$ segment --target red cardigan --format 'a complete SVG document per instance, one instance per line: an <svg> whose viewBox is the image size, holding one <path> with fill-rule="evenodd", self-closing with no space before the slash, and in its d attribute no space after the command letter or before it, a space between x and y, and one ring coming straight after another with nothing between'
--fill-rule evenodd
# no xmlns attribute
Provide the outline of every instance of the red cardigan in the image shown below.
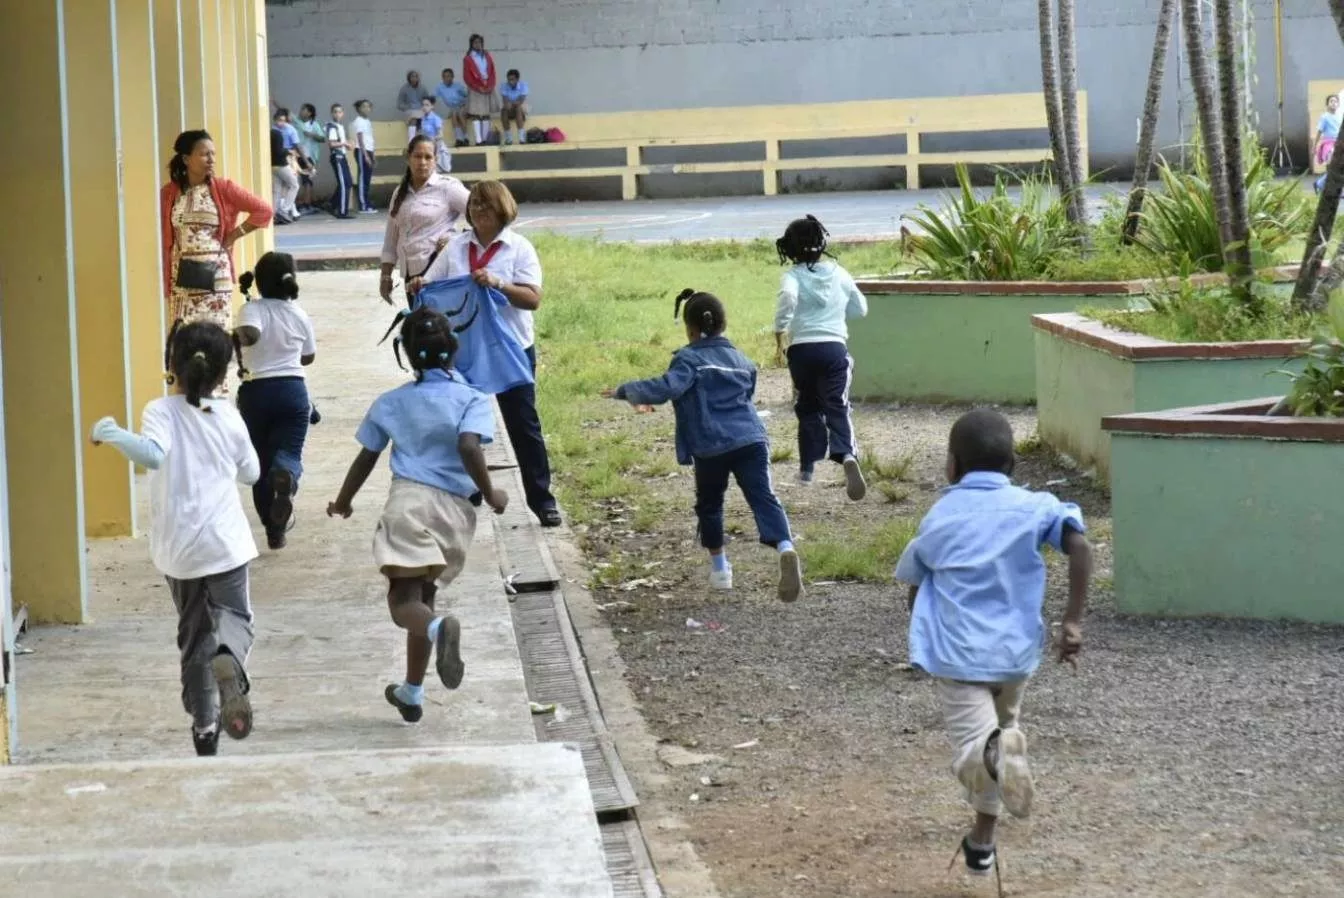
<svg viewBox="0 0 1344 898"><path fill-rule="evenodd" d="M463 76L467 87L474 92L484 94L491 94L496 89L496 73L492 55L488 52L485 53L487 68L487 76L483 81L470 51L463 59Z"/></svg>
<svg viewBox="0 0 1344 898"><path fill-rule="evenodd" d="M270 204L233 181L215 175L209 181L211 195L219 213L220 227L218 238L222 244L226 235L235 228L240 214L247 213L247 222L260 229L269 225L273 218L273 210ZM170 295L173 277L172 249L175 239L175 230L171 221L173 208L182 191L176 182L170 181L160 189L160 217L162 244L163 288L165 298ZM228 252L231 279L236 280L232 249Z"/></svg>

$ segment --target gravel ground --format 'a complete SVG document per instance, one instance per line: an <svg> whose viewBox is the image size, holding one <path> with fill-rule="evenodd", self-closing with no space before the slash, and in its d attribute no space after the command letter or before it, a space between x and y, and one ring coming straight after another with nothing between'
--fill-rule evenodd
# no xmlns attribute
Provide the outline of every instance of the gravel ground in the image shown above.
<svg viewBox="0 0 1344 898"><path fill-rule="evenodd" d="M613 505L610 523L580 528L591 560L649 563L646 586L598 589L649 725L659 735L670 774L667 799L680 807L723 895L733 898L788 896L952 896L993 894L993 883L968 880L948 862L971 818L948 771L950 754L929 682L905 665L907 617L899 591L888 585L813 584L803 602L787 607L772 600L772 553L751 546L752 525L740 497L730 499L729 516L745 533L731 545L738 589L727 597L704 588L704 562L695 544L689 481L685 476L657 480L657 490L687 512L666 516L655 534L632 534L621 521L630 510ZM1088 478L1037 452L1020 461L1016 478L1082 504L1098 551L1098 565L1079 672L1046 663L1028 689L1024 712L1039 789L1032 821L1005 823L999 834L1006 893L1021 896L1213 896L1344 895L1344 815L1340 809L1343 630L1287 624L1134 619L1115 613L1110 588L1109 506ZM915 454L910 499L888 505L875 495L857 505L845 502L839 478L806 491L793 486L790 463L776 466L776 481L798 532L921 515L941 484L946 435L960 408L867 407L857 413L861 438L886 457ZM777 446L793 442L793 420L781 371L763 378L762 400ZM1046 612L1056 619L1066 594L1061 564L1054 562ZM1032 411L1010 411L1019 440L1035 430ZM666 418L632 415L629 428L666 431ZM688 617L708 626L688 630Z"/></svg>

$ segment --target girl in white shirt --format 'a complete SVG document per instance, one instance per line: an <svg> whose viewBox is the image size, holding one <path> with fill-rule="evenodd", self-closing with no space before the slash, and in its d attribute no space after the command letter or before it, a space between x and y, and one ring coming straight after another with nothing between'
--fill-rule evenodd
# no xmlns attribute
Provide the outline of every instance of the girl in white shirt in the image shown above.
<svg viewBox="0 0 1344 898"><path fill-rule="evenodd" d="M293 500L302 472L302 453L313 410L306 386L304 368L314 362L316 350L314 330L310 317L296 301L299 294L294 259L287 253L268 252L259 259L254 272L245 272L239 284L248 301L243 305L234 334L240 374L244 381L238 393L238 406L260 461L260 478L253 488L253 502L272 551L284 548L293 519ZM254 300L247 294L255 282L262 297Z"/></svg>
<svg viewBox="0 0 1344 898"><path fill-rule="evenodd" d="M258 554L235 482L256 483L260 465L240 415L227 401L210 396L225 379L232 347L229 335L215 323L200 321L175 326L169 335L166 362L173 394L148 402L142 417L142 436L123 429L109 416L98 421L90 434L95 445L110 444L130 460L150 470L151 514L150 550L153 563L164 574L179 614L178 643L181 653L182 699L193 720L193 741L198 755L216 755L220 726L235 740L249 736L253 723L245 664L254 641L253 615L250 607L248 565Z"/></svg>
<svg viewBox="0 0 1344 898"><path fill-rule="evenodd" d="M476 282L500 292L509 303L500 314L527 355L535 375L536 363L533 314L542 301L542 272L538 255L530 240L508 227L517 219L518 206L507 186L497 181L479 181L471 188L467 205L467 220L472 229L453 235L422 277L409 280L408 293L415 294L422 283L471 275ZM550 488L549 457L537 411L535 384L529 382L495 396L516 455L528 505L543 527L557 527L563 522Z"/></svg>

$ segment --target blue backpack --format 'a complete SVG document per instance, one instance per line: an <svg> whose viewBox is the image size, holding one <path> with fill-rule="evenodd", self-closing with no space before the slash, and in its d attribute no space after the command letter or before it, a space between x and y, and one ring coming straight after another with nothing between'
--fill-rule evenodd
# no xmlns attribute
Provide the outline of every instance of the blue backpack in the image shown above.
<svg viewBox="0 0 1344 898"><path fill-rule="evenodd" d="M426 283L412 300L410 309L400 314L384 336L384 341L408 313L423 306L446 315L460 344L453 365L473 388L489 395L496 395L522 385L535 383L532 368L525 351L499 313L508 300L498 291L479 285L469 275Z"/></svg>

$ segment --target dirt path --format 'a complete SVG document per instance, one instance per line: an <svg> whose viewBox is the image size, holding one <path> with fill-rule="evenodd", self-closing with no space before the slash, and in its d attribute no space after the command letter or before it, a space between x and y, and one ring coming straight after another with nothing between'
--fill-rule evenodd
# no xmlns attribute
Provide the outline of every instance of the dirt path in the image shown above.
<svg viewBox="0 0 1344 898"><path fill-rule="evenodd" d="M794 607L772 599L772 554L751 544L754 531L740 497L728 503L737 592L711 595L695 538L688 476L651 479L666 508L651 533L631 530L635 510L610 502L605 519L578 529L599 580L595 596L616 638L632 688L661 747L665 775L659 798L688 821L694 842L726 898L992 895L993 883L967 882L947 865L970 817L948 772L949 752L929 683L905 664L907 615L893 586L819 583ZM1153 621L1118 616L1109 589L1109 503L1087 480L1037 453L1020 461L1016 478L1082 504L1100 553L1081 671L1045 664L1028 691L1025 719L1039 781L1036 815L1031 822L1005 825L1000 840L1007 894L1023 896L1251 896L1343 894L1344 836L1338 747L1344 734L1340 630L1283 624ZM835 472L808 491L793 485L790 462L776 464L775 477L796 529L808 539L872 529L899 516L917 520L941 486L945 436L959 409L893 408L860 410L859 429L866 444L888 459L913 456L892 503L876 490L860 505L846 503ZM793 443L793 423L779 371L766 373L763 403L777 448ZM669 416L633 416L621 427L666 454ZM1056 619L1063 600L1062 578L1053 575L1046 613ZM1015 412L1012 419L1020 440L1035 428L1030 412Z"/></svg>

